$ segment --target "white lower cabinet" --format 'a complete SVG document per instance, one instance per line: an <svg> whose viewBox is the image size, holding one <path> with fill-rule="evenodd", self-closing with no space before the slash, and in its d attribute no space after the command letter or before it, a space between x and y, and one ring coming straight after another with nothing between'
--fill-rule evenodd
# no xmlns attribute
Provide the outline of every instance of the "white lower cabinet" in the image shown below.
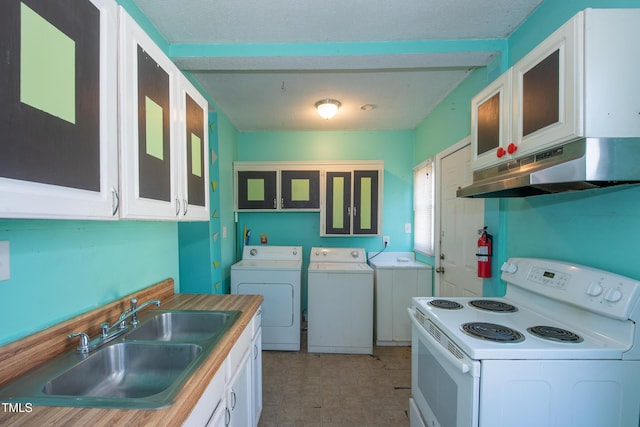
<svg viewBox="0 0 640 427"><path fill-rule="evenodd" d="M245 329L214 377L209 384L183 424L187 427L220 427L235 426L240 427L257 426L262 406L262 374L261 351L261 309L259 309L249 325Z"/></svg>
<svg viewBox="0 0 640 427"><path fill-rule="evenodd" d="M227 408L229 415L228 426L244 427L253 425L252 394L252 380L251 376L252 366L251 361L252 349L248 348L240 362L237 370L230 380L226 395L227 401Z"/></svg>
<svg viewBox="0 0 640 427"><path fill-rule="evenodd" d="M226 373L227 362L225 360L214 377L205 390L197 403L192 410L189 416L182 425L190 427L215 425L216 426L224 426L225 399ZM219 418L222 413L222 424L217 424L213 423L214 419Z"/></svg>
<svg viewBox="0 0 640 427"><path fill-rule="evenodd" d="M253 421L252 425L257 426L259 421L262 409L262 332L261 327L258 327L254 335L252 348L253 348L252 374L253 410Z"/></svg>

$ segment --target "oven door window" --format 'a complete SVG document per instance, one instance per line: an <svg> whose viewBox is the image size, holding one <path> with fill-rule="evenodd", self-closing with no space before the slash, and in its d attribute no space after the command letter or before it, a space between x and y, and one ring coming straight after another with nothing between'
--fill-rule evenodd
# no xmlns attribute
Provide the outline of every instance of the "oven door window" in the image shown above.
<svg viewBox="0 0 640 427"><path fill-rule="evenodd" d="M427 340L423 335L427 333L423 328L414 325L413 332L412 365L412 394L426 424L430 426L445 427L477 426L478 420L479 392L479 377L472 375L473 369L469 372L464 372L449 360L441 351L434 349L435 344ZM479 364L478 361L467 360L466 363Z"/></svg>

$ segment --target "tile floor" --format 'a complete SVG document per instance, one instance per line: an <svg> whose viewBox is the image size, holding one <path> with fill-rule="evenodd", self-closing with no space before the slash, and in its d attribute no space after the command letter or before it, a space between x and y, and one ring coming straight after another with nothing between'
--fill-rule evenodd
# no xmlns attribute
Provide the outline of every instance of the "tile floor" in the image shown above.
<svg viewBox="0 0 640 427"><path fill-rule="evenodd" d="M335 427L342 426L356 427L363 426L409 426L408 411L408 401L410 394L411 347L374 347L374 355L316 354L306 352L306 335L302 335L303 348L302 352L263 351L263 408L258 427L311 426Z"/></svg>

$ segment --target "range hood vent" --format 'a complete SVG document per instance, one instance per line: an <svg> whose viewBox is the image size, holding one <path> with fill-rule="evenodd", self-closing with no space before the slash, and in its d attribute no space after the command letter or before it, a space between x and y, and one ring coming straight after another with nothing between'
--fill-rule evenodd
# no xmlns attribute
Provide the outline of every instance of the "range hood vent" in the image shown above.
<svg viewBox="0 0 640 427"><path fill-rule="evenodd" d="M605 187L624 184L640 183L640 138L584 138L549 149L490 168L474 172L473 184L457 191L457 197L493 198L498 197L523 197Z"/></svg>

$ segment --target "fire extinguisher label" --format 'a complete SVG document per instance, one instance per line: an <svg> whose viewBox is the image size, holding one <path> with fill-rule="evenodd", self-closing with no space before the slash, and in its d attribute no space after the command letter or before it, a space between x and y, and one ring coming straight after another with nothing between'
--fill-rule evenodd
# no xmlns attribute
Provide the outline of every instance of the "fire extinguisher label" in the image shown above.
<svg viewBox="0 0 640 427"><path fill-rule="evenodd" d="M478 261L487 261L489 260L488 256L489 252L489 247L487 246L480 246L479 248L478 246L478 251L477 255L478 257Z"/></svg>

